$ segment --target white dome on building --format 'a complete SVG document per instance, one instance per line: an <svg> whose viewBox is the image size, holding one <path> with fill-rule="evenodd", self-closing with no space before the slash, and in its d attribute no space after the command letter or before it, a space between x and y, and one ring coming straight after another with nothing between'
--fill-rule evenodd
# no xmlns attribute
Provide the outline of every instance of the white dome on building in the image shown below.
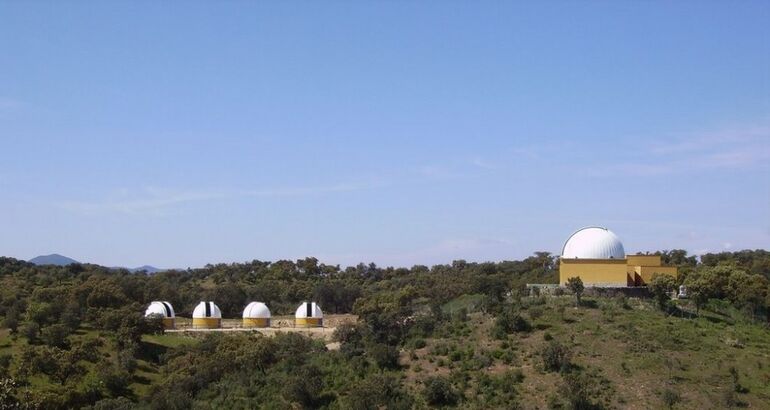
<svg viewBox="0 0 770 410"><path fill-rule="evenodd" d="M172 306L169 302L163 301L152 301L148 307L145 312L145 318L154 315L159 315L164 318L174 318L175 314Z"/></svg>
<svg viewBox="0 0 770 410"><path fill-rule="evenodd" d="M246 307L243 312L243 318L271 318L271 313L265 303L259 302L250 302Z"/></svg>
<svg viewBox="0 0 770 410"><path fill-rule="evenodd" d="M562 252L561 258L566 259L625 259L625 254L624 247L618 236L608 229L601 227L587 227L579 230L572 234L565 243Z"/></svg>
<svg viewBox="0 0 770 410"><path fill-rule="evenodd" d="M217 305L213 302L200 302L195 308L193 312L193 318L222 318L221 311Z"/></svg>
<svg viewBox="0 0 770 410"><path fill-rule="evenodd" d="M319 306L314 302L303 302L297 309L295 313L295 318L323 318L323 314Z"/></svg>

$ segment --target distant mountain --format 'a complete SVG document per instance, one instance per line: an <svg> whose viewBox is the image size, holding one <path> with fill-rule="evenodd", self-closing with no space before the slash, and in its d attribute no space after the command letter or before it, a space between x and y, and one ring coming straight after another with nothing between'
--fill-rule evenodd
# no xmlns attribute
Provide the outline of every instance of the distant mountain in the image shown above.
<svg viewBox="0 0 770 410"><path fill-rule="evenodd" d="M148 274L152 274L164 271L164 269L160 269L153 266L147 265L145 265L140 267L129 269L130 272L135 273L139 272L144 271Z"/></svg>
<svg viewBox="0 0 770 410"><path fill-rule="evenodd" d="M72 258L57 254L51 254L49 255L44 255L38 256L29 260L29 262L38 265L55 265L64 266L76 263L80 263Z"/></svg>
<svg viewBox="0 0 770 410"><path fill-rule="evenodd" d="M126 270L132 273L140 273L144 272L149 275L150 275L167 270L158 268L148 265L146 265L135 268L130 268L119 266L115 266L109 267L109 269L116 270L122 270L120 269Z"/></svg>

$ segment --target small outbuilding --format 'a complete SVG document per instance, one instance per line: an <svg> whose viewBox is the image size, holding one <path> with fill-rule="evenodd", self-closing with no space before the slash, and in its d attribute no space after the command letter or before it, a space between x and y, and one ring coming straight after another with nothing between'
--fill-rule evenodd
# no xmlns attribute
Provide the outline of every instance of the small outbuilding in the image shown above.
<svg viewBox="0 0 770 410"><path fill-rule="evenodd" d="M249 303L243 311L243 328L264 327L270 327L271 313L265 303L253 301Z"/></svg>
<svg viewBox="0 0 770 410"><path fill-rule="evenodd" d="M221 320L222 316L221 311L215 303L210 301L202 301L194 308L192 326L195 329L213 329L221 327Z"/></svg>
<svg viewBox="0 0 770 410"><path fill-rule="evenodd" d="M295 315L295 327L323 327L323 314L321 309L316 302L303 302L297 309Z"/></svg>
<svg viewBox="0 0 770 410"><path fill-rule="evenodd" d="M172 306L169 302L165 301L152 301L145 311L145 317L158 317L162 318L164 329L173 329L175 326L175 314Z"/></svg>

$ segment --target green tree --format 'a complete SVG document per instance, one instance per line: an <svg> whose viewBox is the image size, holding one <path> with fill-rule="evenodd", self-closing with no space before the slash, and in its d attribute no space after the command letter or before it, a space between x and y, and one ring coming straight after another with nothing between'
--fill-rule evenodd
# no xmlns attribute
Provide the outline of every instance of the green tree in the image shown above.
<svg viewBox="0 0 770 410"><path fill-rule="evenodd" d="M582 279L579 277L570 277L566 283L566 287L575 295L576 299L576 304L579 306L581 303L581 298L584 291L584 285Z"/></svg>
<svg viewBox="0 0 770 410"><path fill-rule="evenodd" d="M666 310L670 303L670 294L676 286L676 281L672 276L664 274L653 274L652 280L650 282L649 289L657 302L658 306L661 310Z"/></svg>
<svg viewBox="0 0 770 410"><path fill-rule="evenodd" d="M696 314L699 314L701 308L705 306L714 293L712 284L707 276L698 271L695 271L688 275L684 282L684 284L687 290L687 296L696 305Z"/></svg>

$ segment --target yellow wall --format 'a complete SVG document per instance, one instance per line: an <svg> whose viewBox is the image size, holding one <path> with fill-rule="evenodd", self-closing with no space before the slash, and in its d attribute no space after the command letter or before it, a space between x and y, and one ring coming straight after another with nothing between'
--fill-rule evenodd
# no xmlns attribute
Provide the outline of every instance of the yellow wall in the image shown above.
<svg viewBox="0 0 770 410"><path fill-rule="evenodd" d="M221 327L221 318L193 318L192 327L196 329L212 329Z"/></svg>
<svg viewBox="0 0 770 410"><path fill-rule="evenodd" d="M162 320L164 329L173 329L175 326L175 319L173 318L163 318Z"/></svg>
<svg viewBox="0 0 770 410"><path fill-rule="evenodd" d="M661 266L661 259L660 255L627 255L626 259L629 266Z"/></svg>
<svg viewBox="0 0 770 410"><path fill-rule="evenodd" d="M677 267L661 266L661 257L657 255L628 255L626 259L560 259L560 284L565 285L568 278L579 276L586 285L635 286L644 286L650 282L654 274L667 274L677 278Z"/></svg>
<svg viewBox="0 0 770 410"><path fill-rule="evenodd" d="M580 277L584 284L622 286L628 286L627 266L625 259L611 260L581 259L562 259L560 262L560 285L566 284L567 280L572 277Z"/></svg>
<svg viewBox="0 0 770 410"><path fill-rule="evenodd" d="M676 267L660 266L636 266L635 269L636 274L639 276L640 282L638 285L645 285L649 284L654 274L665 274L670 275L676 278L678 274Z"/></svg>
<svg viewBox="0 0 770 410"><path fill-rule="evenodd" d="M322 319L320 318L296 318L295 321L295 326L298 327L321 327L322 325Z"/></svg>

